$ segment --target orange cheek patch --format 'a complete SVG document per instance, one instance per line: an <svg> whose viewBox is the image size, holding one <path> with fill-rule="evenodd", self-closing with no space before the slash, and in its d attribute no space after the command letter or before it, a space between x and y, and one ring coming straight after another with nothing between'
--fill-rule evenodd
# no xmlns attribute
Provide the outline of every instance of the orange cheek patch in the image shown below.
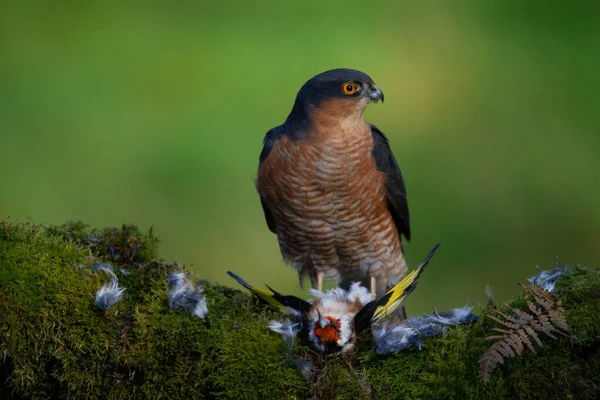
<svg viewBox="0 0 600 400"><path fill-rule="evenodd" d="M339 331L341 323L339 319L335 319L331 317L324 317L332 323L323 328L320 327L319 322L315 322L314 327L314 333L321 343L333 342L337 342L339 339Z"/></svg>

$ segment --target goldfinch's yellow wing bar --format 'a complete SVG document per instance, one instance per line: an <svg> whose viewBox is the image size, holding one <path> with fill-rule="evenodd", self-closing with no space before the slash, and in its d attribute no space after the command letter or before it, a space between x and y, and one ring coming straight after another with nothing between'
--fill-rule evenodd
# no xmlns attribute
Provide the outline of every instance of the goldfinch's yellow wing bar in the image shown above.
<svg viewBox="0 0 600 400"><path fill-rule="evenodd" d="M415 288L419 277L438 248L442 243L438 243L430 252L423 262L413 271L406 276L403 280L396 285L381 298L386 302L378 307L377 307L371 319L374 322L384 317L389 315L397 308L401 305L403 301Z"/></svg>
<svg viewBox="0 0 600 400"><path fill-rule="evenodd" d="M284 305L278 301L273 297L274 295L272 292L254 287L237 275L230 271L227 271L227 274L239 283L268 304L275 308L282 310L284 309Z"/></svg>
<svg viewBox="0 0 600 400"><path fill-rule="evenodd" d="M286 306L301 313L307 312L311 306L309 302L294 296L290 296L282 295L271 288L267 286L270 290L270 291L265 290L254 287L237 275L230 271L227 271L227 274L266 303L271 306L282 311L286 311Z"/></svg>

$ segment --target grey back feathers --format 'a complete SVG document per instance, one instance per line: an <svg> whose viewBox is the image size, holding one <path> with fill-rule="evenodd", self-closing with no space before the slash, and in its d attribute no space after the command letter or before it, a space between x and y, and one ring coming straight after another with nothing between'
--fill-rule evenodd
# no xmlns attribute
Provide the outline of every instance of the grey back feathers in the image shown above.
<svg viewBox="0 0 600 400"><path fill-rule="evenodd" d="M543 270L538 266L536 266L538 273L536 276L529 277L528 280L532 285L535 285L540 287L544 290L551 293L554 289L556 281L562 278L567 276L566 273L568 268L565 266L558 266L551 270Z"/></svg>
<svg viewBox="0 0 600 400"><path fill-rule="evenodd" d="M431 337L440 336L444 334L450 325L475 322L479 319L471 311L471 307L466 306L439 313L435 312L424 316L412 317L394 326L387 323L372 327L373 335L378 353L385 355L395 354L404 350L414 347L421 349L424 339Z"/></svg>
<svg viewBox="0 0 600 400"><path fill-rule="evenodd" d="M168 296L170 309L179 309L186 310L198 318L204 318L208 311L205 297L203 294L203 290L200 286L195 287L189 278L185 273L172 273L167 278L167 282L169 286L169 291Z"/></svg>
<svg viewBox="0 0 600 400"><path fill-rule="evenodd" d="M120 287L116 274L112 270L111 266L106 263L96 263L91 266L97 271L101 271L107 274L110 278L110 282L102 285L96 293L95 300L95 305L99 308L106 312L122 299L125 288Z"/></svg>

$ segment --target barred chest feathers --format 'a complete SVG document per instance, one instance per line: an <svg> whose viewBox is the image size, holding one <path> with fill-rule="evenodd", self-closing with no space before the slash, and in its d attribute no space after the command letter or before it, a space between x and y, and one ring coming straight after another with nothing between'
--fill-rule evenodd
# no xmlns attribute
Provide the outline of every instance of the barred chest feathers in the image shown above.
<svg viewBox="0 0 600 400"><path fill-rule="evenodd" d="M319 130L313 132L309 140L294 141L283 135L276 145L269 158L262 163L259 173L258 187L277 221L279 243L284 259L300 271L310 263L330 280L338 275L337 267L357 271L357 278L369 270L372 275L377 275L377 271L386 266L386 259L394 257L401 259L397 232L388 211L385 196L385 176L377 170L372 156L373 142L369 125L364 122L361 128L338 132ZM405 270L395 274L400 278Z"/></svg>

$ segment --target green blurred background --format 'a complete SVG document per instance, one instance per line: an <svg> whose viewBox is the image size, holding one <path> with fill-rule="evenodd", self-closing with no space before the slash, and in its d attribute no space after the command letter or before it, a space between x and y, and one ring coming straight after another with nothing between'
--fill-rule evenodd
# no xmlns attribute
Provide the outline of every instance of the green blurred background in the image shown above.
<svg viewBox="0 0 600 400"><path fill-rule="evenodd" d="M536 264L549 269L553 260L597 266L600 260L600 13L597 5L572 2L474 1L454 2L301 2L199 2L188 4L72 2L4 2L0 9L0 217L51 224L80 219L99 228L133 221L145 229L154 226L162 241L162 257L193 265L202 277L234 286L224 272L229 268L256 284L267 283L283 292L302 294L294 271L283 264L275 236L268 231L253 184L264 132L284 121L300 86L313 75L338 66L365 70L383 88L387 102L369 107L365 117L388 134L407 183L413 239L405 248L410 266L414 267L438 240L444 243L408 303L410 313L485 301L484 286L490 284L502 300L519 292L516 283L535 273Z"/></svg>

